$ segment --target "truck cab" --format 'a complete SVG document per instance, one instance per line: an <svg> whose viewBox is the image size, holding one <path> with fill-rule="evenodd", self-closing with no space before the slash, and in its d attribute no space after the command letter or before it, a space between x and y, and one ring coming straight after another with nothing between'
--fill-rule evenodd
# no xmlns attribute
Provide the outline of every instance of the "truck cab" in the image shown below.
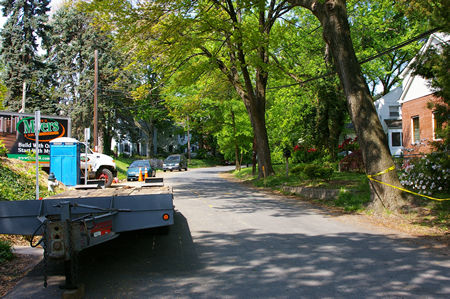
<svg viewBox="0 0 450 299"><path fill-rule="evenodd" d="M84 142L80 142L80 169L82 173L81 177L84 178L84 174L86 167L88 171L88 179L100 179L105 180L105 187L110 187L114 179L117 175L117 171L115 162L112 157L102 154L93 152ZM87 152L87 160L86 157L86 150Z"/></svg>

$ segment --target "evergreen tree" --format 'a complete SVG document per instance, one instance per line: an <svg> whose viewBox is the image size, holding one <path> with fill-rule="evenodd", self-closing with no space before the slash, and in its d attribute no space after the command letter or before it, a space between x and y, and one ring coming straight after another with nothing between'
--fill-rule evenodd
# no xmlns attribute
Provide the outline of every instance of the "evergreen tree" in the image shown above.
<svg viewBox="0 0 450 299"><path fill-rule="evenodd" d="M50 84L48 75L49 71L38 53L40 44L45 47L49 42L48 35L49 28L47 24L49 7L50 0L26 0L22 1L2 0L0 3L3 7L2 11L7 20L1 33L2 42L1 53L5 69L4 72L4 82L8 90L4 103L5 107L10 110L16 111L20 109L22 100L23 84L25 81L27 85L26 111L29 112L38 109L46 113L51 113L55 112L55 103L49 100L48 88Z"/></svg>
<svg viewBox="0 0 450 299"><path fill-rule="evenodd" d="M98 127L100 139L105 143L107 149L109 149L116 117L115 109L121 107L123 102L130 98L126 93L116 87L115 83L119 76L126 72L118 72L121 68L122 58L119 52L113 50L113 42L108 36L92 23L92 18L87 13L83 12L72 6L65 6L56 13L52 22L52 44L49 50L49 58L48 63L55 67L54 80L57 84L54 91L54 97L60 102L63 113L72 117L72 132L75 137L83 140L84 128L93 127L94 69L94 52L98 50L99 81L98 88Z"/></svg>

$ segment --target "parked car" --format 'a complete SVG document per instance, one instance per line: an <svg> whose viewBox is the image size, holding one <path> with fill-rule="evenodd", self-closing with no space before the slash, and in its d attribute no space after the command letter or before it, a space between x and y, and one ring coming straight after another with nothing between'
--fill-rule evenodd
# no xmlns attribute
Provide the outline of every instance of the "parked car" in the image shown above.
<svg viewBox="0 0 450 299"><path fill-rule="evenodd" d="M185 156L181 154L174 154L176 155L171 155L167 157L164 161L163 166L163 171L170 170L170 171L177 170L181 171L183 168L186 172L187 170L187 160Z"/></svg>
<svg viewBox="0 0 450 299"><path fill-rule="evenodd" d="M127 173L127 181L136 180L140 179L139 178L139 170L141 169L143 177L145 176L145 170L147 170L148 177L155 177L156 175L156 171L155 169L151 167L151 164L149 160L136 160L132 162L128 168Z"/></svg>

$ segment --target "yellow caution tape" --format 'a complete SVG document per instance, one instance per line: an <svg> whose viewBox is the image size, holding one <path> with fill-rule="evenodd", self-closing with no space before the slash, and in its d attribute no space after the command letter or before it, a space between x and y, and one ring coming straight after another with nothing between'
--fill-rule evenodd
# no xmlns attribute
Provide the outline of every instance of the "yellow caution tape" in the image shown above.
<svg viewBox="0 0 450 299"><path fill-rule="evenodd" d="M367 175L369 179L375 176L378 176L386 173L395 169L395 165L393 166L392 166L385 170L375 174L371 175Z"/></svg>
<svg viewBox="0 0 450 299"><path fill-rule="evenodd" d="M368 178L373 181L383 184L402 191L413 194L419 196L427 198L433 200L439 201L443 201L450 200L450 198L442 199L438 198L434 198L426 195L421 194L402 188L396 186L377 180L372 177L377 176L378 176L386 173L395 169L395 166L392 166L387 169L375 174L371 175L367 175Z"/></svg>

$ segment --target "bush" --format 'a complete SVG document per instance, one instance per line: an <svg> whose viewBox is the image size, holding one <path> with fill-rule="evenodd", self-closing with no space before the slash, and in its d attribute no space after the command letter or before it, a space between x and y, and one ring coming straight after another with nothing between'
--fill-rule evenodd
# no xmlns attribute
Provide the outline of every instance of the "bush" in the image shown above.
<svg viewBox="0 0 450 299"><path fill-rule="evenodd" d="M304 170L305 166L304 164L301 164L297 165L290 169L290 172L293 174L297 175L301 174Z"/></svg>
<svg viewBox="0 0 450 299"><path fill-rule="evenodd" d="M332 168L328 167L323 167L319 165L315 164L310 164L305 166L303 172L311 179L319 178L322 179L329 180L331 177L334 171Z"/></svg>
<svg viewBox="0 0 450 299"><path fill-rule="evenodd" d="M6 156L6 155L8 151L8 150L4 144L2 139L1 141L0 139L0 156Z"/></svg>
<svg viewBox="0 0 450 299"><path fill-rule="evenodd" d="M14 256L12 252L12 248L10 243L8 241L0 240L0 264L2 264L7 261L12 260Z"/></svg>
<svg viewBox="0 0 450 299"><path fill-rule="evenodd" d="M432 153L421 158L412 159L404 163L399 177L402 184L412 190L425 195L432 195L436 193L441 193L446 194L450 193L450 186L449 182L450 172L449 158L447 153Z"/></svg>

